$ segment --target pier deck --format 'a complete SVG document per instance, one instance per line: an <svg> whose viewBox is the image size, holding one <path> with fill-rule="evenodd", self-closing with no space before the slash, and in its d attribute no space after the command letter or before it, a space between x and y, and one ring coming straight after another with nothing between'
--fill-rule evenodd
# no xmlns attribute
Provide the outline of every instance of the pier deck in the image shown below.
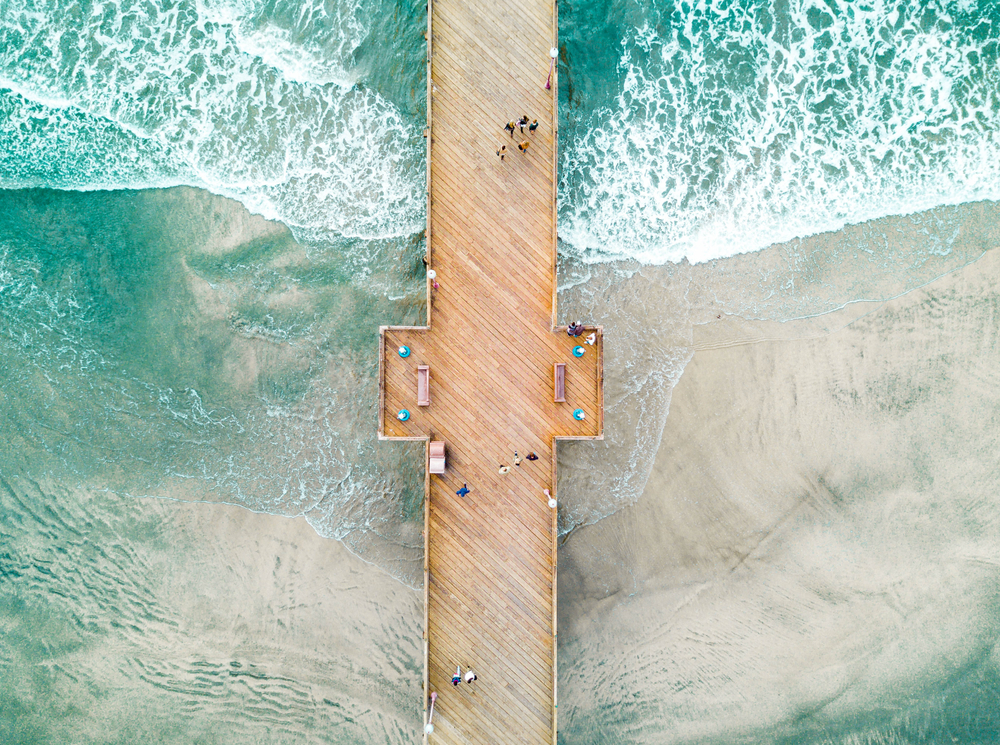
<svg viewBox="0 0 1000 745"><path fill-rule="evenodd" d="M429 5L428 48L428 261L440 286L435 291L428 282L428 327L380 329L380 439L443 440L447 443L447 471L427 478L425 509L425 694L437 692L432 743L555 743L556 512L547 506L543 488L556 494L555 440L562 438L598 439L603 433L603 340L599 326L592 346L555 328L556 232L556 84L546 91L550 49L557 46L556 10L552 0L518 0L516 4L461 0L434 0ZM538 130L509 137L502 126L523 114L539 120ZM417 406L417 366L430 366L429 406ZM554 403L553 363L566 363L566 402ZM449 681L457 665L474 668L480 680L454 688ZM522 457L533 451L539 458L513 466L515 448ZM502 163L494 152L505 142L509 152ZM532 143L526 154L515 147L522 138ZM571 353L578 343L587 350L580 359ZM455 493L465 483L471 491L464 499ZM411 412L406 422L396 418L402 408ZM572 417L576 408L587 414L581 422ZM401 345L411 349L408 358L397 354Z"/></svg>

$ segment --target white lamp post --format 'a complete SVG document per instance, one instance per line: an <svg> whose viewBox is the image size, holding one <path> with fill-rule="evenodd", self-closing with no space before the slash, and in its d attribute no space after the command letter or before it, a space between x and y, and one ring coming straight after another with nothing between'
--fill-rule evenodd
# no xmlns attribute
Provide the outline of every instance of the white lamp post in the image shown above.
<svg viewBox="0 0 1000 745"><path fill-rule="evenodd" d="M551 82L554 69L554 65L559 53L558 48L550 48L550 69L547 81L545 87L547 90L551 89Z"/></svg>

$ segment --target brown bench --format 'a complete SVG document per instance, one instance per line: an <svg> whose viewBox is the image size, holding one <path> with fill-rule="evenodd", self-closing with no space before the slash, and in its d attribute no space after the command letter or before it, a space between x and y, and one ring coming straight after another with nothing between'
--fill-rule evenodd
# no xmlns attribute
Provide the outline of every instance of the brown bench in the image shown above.
<svg viewBox="0 0 1000 745"><path fill-rule="evenodd" d="M566 363L554 363L554 402L565 402L565 373Z"/></svg>
<svg viewBox="0 0 1000 745"><path fill-rule="evenodd" d="M430 406L429 387L429 366L417 366L417 406Z"/></svg>
<svg viewBox="0 0 1000 745"><path fill-rule="evenodd" d="M429 461L428 470L430 474L443 474L446 468L445 445L445 441L431 441L429 445Z"/></svg>

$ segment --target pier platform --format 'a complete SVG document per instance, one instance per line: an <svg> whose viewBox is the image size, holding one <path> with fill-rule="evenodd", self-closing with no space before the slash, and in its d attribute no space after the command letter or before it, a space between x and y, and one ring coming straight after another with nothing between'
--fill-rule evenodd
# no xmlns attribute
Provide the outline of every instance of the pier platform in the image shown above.
<svg viewBox="0 0 1000 745"><path fill-rule="evenodd" d="M558 47L556 9L552 0L519 0L515 5L463 0L433 0L428 7L428 268L428 326L380 328L380 439L446 442L445 473L426 476L425 523L425 711L431 692L438 694L429 743L547 744L556 742L556 568L557 510L548 507L545 488L556 498L556 444L559 439L600 439L603 435L603 335L598 325L573 338L556 324L556 185L557 91L555 73L549 90L550 49ZM539 122L538 130L510 137L503 124L524 115ZM457 665L477 672L477 682L453 687L450 681ZM563 367L564 401L558 401L555 365ZM503 162L494 153L502 143L508 146ZM531 142L526 153L516 149L522 139ZM465 484L470 491L464 498L455 493Z"/></svg>

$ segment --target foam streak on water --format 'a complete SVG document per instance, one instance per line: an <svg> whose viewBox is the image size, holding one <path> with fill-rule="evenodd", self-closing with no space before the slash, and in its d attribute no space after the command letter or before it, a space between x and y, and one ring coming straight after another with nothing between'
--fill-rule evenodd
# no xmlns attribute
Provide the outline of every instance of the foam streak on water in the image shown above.
<svg viewBox="0 0 1000 745"><path fill-rule="evenodd" d="M379 323L420 324L424 317L423 4L390 0L0 0L0 742L413 742L419 719L419 597L350 558L338 543L249 513L300 516L351 552L415 588L421 583L423 449L377 442L377 361L374 352ZM566 742L665 742L692 716L727 743L746 736L729 705L736 701L758 729L764 714L797 725L835 700L850 726L875 713L876 733L887 697L853 700L825 682L884 646L852 647L850 627L936 630L919 612L938 586L945 620L980 612L977 603L961 606L962 583L935 577L952 525L954 567L973 600L983 598L983 621L906 649L905 662L966 635L994 660L971 688L1000 681L993 501L982 497L997 482L990 361L998 300L983 285L958 283L918 307L848 331L854 336L826 344L841 329L818 319L799 361L786 349L699 365L699 354L760 341L762 349L779 324L743 329L735 318L781 321L902 294L981 258L999 244L1000 207L994 202L920 208L999 196L1000 19L994 0L560 1L561 313L604 324L607 438L559 446L561 733ZM797 522L773 520L775 506L800 501L803 484L835 488L846 507ZM789 695L789 638L816 652L818 676L797 678L818 696ZM715 581L717 602L692 611L690 626L677 622L696 583ZM912 666L935 667L928 690L954 690L955 666L929 655ZM804 546L800 563L759 536L791 525L790 542ZM854 680L889 681L894 692L909 690L897 663ZM787 624L774 626L774 608L797 594L785 590L804 578L801 605L788 604ZM917 543L922 563L883 548ZM842 575L816 546L843 549ZM745 605L725 603L733 583L743 582ZM653 540L620 530L634 515ZM887 626L872 625L872 602L885 609ZM668 419L674 387L694 359ZM813 234L893 212L833 234Z"/></svg>
<svg viewBox="0 0 1000 745"><path fill-rule="evenodd" d="M907 214L937 206L1000 197L1000 150L995 113L1000 98L995 5L970 3L792 0L789 4L696 2L671 9L645 8L623 27L615 91L591 110L571 89L561 168L560 234L585 261L627 256L645 263L710 260L892 214ZM570 84L583 85L587 62L570 48Z"/></svg>
<svg viewBox="0 0 1000 745"><path fill-rule="evenodd" d="M420 229L420 140L413 123L377 92L356 86L349 61L367 34L359 8L350 2L293 4L207 0L197 3L114 1L94 3L16 0L4 3L0 19L0 110L7 132L0 155L0 186L15 188L38 186L76 189L136 188L189 184L239 199L254 211L292 226L304 235L370 237L406 235Z"/></svg>

